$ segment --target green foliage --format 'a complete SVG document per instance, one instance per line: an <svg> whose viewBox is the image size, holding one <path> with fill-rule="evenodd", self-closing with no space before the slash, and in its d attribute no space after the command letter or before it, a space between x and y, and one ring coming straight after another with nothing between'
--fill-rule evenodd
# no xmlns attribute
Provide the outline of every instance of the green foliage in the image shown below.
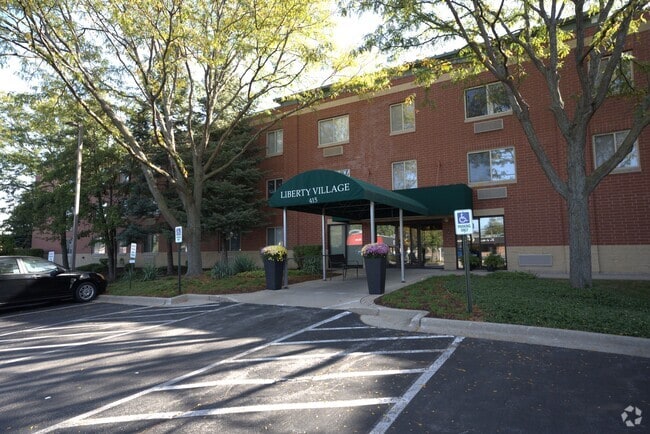
<svg viewBox="0 0 650 434"><path fill-rule="evenodd" d="M14 240L13 236L8 235L0 234L0 255L12 255L14 252Z"/></svg>
<svg viewBox="0 0 650 434"><path fill-rule="evenodd" d="M301 270L305 273L310 274L322 274L322 256L317 256L310 255L303 258L303 266Z"/></svg>
<svg viewBox="0 0 650 434"><path fill-rule="evenodd" d="M256 270L259 268L253 259L246 255L237 255L229 261L232 268L233 274L237 274Z"/></svg>
<svg viewBox="0 0 650 434"><path fill-rule="evenodd" d="M320 262L322 254L322 245L298 245L293 247L294 259L297 265L298 269L303 269L305 266L305 259L311 257L317 257Z"/></svg>
<svg viewBox="0 0 650 434"><path fill-rule="evenodd" d="M17 248L13 251L15 255L30 256L45 258L46 256L44 250L40 248Z"/></svg>
<svg viewBox="0 0 650 434"><path fill-rule="evenodd" d="M540 279L529 273L497 272L484 276L471 276L471 283L476 319L489 322L557 328L650 338L650 281L595 281L593 289L579 290L572 288L567 280ZM411 309L426 309L436 317L455 319L468 319L465 302L466 290L464 276L453 276L431 278L381 297L380 303L388 306Z"/></svg>
<svg viewBox="0 0 650 434"><path fill-rule="evenodd" d="M142 269L142 280L145 281L149 281L156 280L159 276L159 271L155 264L149 263L151 264L146 264Z"/></svg>
<svg viewBox="0 0 650 434"><path fill-rule="evenodd" d="M491 253L483 259L483 263L485 267L489 270L493 271L497 269L505 267L505 261L502 256L494 253Z"/></svg>
<svg viewBox="0 0 650 434"><path fill-rule="evenodd" d="M81 266L75 267L79 270L82 271L86 271L100 273L105 274L107 270L107 267L105 263L94 263L88 264Z"/></svg>
<svg viewBox="0 0 650 434"><path fill-rule="evenodd" d="M228 262L224 261L218 261L212 268L210 273L213 279L221 279L229 277L234 274L232 266Z"/></svg>

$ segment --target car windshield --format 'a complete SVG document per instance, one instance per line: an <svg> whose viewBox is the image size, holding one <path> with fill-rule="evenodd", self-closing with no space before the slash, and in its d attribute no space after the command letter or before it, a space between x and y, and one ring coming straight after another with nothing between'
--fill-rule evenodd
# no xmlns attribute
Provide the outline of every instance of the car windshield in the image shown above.
<svg viewBox="0 0 650 434"><path fill-rule="evenodd" d="M46 273L54 271L58 269L57 265L53 263L40 258L32 257L27 258L23 258L23 262L28 273Z"/></svg>

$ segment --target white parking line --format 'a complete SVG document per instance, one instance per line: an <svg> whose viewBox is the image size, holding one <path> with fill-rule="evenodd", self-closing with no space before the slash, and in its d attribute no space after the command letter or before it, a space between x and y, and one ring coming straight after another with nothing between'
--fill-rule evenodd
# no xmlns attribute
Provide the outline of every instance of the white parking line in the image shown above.
<svg viewBox="0 0 650 434"><path fill-rule="evenodd" d="M422 349L420 350L393 350L358 352L360 351L340 351L328 353L304 354L300 355L280 356L274 356L255 358L241 358L225 362L230 364L241 363L253 363L271 361L282 361L308 359L322 359L348 357L357 357L373 355L398 355L424 353L441 353L446 349Z"/></svg>
<svg viewBox="0 0 650 434"><path fill-rule="evenodd" d="M381 419L372 430L370 434L383 434L390 428L397 418L418 393L452 355L464 338L462 337L456 337L442 355L436 359L432 365L421 375L403 395L398 401Z"/></svg>
<svg viewBox="0 0 650 434"><path fill-rule="evenodd" d="M75 426L92 426L102 424L132 422L136 422L146 420L166 420L186 418L212 416L247 413L260 412L272 412L292 410L347 408L365 406L371 406L391 404L396 402L400 399L396 397L388 397L386 398L378 398L332 401L322 402L324 401L279 404L269 404L246 406L218 408L189 411L166 412L138 414L92 419L85 419L78 422Z"/></svg>
<svg viewBox="0 0 650 434"><path fill-rule="evenodd" d="M431 339L449 339L454 338L454 336L442 335L416 335L412 336L401 336L383 337L361 338L332 339L328 340L295 341L280 342L272 345L306 345L326 343L358 342L377 341L391 341L408 340Z"/></svg>

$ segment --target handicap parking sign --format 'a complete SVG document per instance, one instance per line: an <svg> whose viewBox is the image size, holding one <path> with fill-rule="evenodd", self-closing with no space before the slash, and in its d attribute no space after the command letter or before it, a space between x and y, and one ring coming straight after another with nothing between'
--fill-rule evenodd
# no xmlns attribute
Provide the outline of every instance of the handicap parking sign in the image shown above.
<svg viewBox="0 0 650 434"><path fill-rule="evenodd" d="M472 235L472 222L473 218L471 209L465 209L463 210L455 210L454 215L455 227L456 235Z"/></svg>

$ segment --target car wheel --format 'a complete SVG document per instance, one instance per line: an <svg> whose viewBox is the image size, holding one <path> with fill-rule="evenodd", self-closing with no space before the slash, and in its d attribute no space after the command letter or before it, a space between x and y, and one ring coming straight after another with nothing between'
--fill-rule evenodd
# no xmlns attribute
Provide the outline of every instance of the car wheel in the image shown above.
<svg viewBox="0 0 650 434"><path fill-rule="evenodd" d="M76 287L74 295L76 300L80 302L88 302L95 298L97 294L97 288L95 284L91 282L82 282Z"/></svg>

